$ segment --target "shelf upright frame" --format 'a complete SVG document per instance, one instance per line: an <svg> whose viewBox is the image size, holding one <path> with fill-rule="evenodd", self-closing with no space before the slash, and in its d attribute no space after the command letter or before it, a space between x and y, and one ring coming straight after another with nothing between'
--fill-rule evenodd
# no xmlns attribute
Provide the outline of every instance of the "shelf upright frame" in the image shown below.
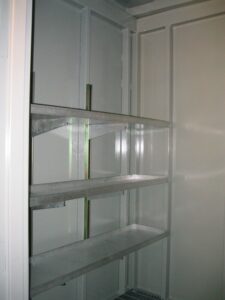
<svg viewBox="0 0 225 300"><path fill-rule="evenodd" d="M122 54L122 108L122 113L129 115L130 113L131 86L131 34L130 29L126 28L122 30L123 47ZM130 132L128 132L130 126L124 130L123 130L120 136L121 141L121 174L129 174L130 170L130 141ZM129 215L128 206L130 195L129 191L124 191L121 196L120 203L120 228L127 226L129 222ZM128 272L128 258L124 257L120 262L119 269L119 294L124 294L127 288Z"/></svg>
<svg viewBox="0 0 225 300"><path fill-rule="evenodd" d="M80 108L87 109L88 91L88 85L90 82L90 53L91 21L91 11L89 7L85 6L82 10L81 29L81 37L82 35L81 44L81 57L83 68L81 68L80 96ZM79 174L81 178L85 178L90 177L90 170L89 135L90 133L89 128L86 123L86 125L80 124L83 128L83 130L79 130L79 138L80 142L79 149L79 153L80 155L86 146L86 151L83 155L83 159L79 160ZM89 235L89 231L90 227L89 223L90 219L89 218L90 210L89 203L88 199L84 198L79 200L80 204L78 210L82 216L78 222L78 224L80 235L80 239L86 239ZM83 300L87 300L87 284L86 275L84 274L77 279L77 298ZM92 91L89 86L89 92L93 92ZM89 96L89 101L91 98L89 94ZM91 106L91 100L89 105Z"/></svg>
<svg viewBox="0 0 225 300"><path fill-rule="evenodd" d="M85 179L90 179L91 177L91 169L90 171L91 165L91 143L89 129L89 121L87 121L84 126L85 126L85 141L84 149L85 149L84 153L85 157L84 156L85 172ZM84 199L84 239L88 239L90 235L90 201L87 196ZM92 97L92 85L87 83L86 88L86 110L91 111Z"/></svg>
<svg viewBox="0 0 225 300"><path fill-rule="evenodd" d="M168 181L168 208L167 225L167 229L169 233L167 240L167 250L166 273L166 284L165 299L169 299L170 295L170 269L171 261L170 263L171 255L171 233L172 211L173 188L173 173L174 143L174 129L173 125L174 117L174 103L173 99L174 97L173 92L174 94L173 87L174 84L173 79L173 71L174 73L173 66L174 62L173 51L173 28L168 26L166 29L167 33L166 35L168 40L167 44L168 46L168 50L167 52L169 56L169 79L170 77L169 84L169 120L170 124L169 131L169 158Z"/></svg>
<svg viewBox="0 0 225 300"><path fill-rule="evenodd" d="M133 32L132 35L131 45L132 49L131 60L132 67L131 74L131 89L130 87L131 97L130 110L133 115L139 116L140 114L139 91L138 79L139 73L139 68L138 64L139 52L138 36L137 32ZM137 253L133 253L129 255L128 262L128 268L130 271L127 282L128 288L137 287ZM130 169L131 173L138 173L140 170L139 166L140 162L140 158L135 148L139 140L139 136L135 134L135 136L131 136L130 143L130 148L135 150L131 152L130 161ZM130 192L130 196L128 209L129 213L129 224L136 223L137 219L137 209L138 189Z"/></svg>

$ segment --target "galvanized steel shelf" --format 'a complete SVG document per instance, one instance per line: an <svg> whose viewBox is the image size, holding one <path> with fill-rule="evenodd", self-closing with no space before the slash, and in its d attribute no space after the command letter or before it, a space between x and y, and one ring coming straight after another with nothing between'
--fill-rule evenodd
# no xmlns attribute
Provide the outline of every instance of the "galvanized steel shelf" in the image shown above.
<svg viewBox="0 0 225 300"><path fill-rule="evenodd" d="M106 178L93 179L87 180L79 180L63 182L40 184L31 185L30 192L30 207L34 209L36 208L40 208L70 200L85 197L89 197L98 195L103 194L110 193L152 185L157 184L166 183L168 180L167 176L160 176L138 175L128 175L126 176L118 176Z"/></svg>
<svg viewBox="0 0 225 300"><path fill-rule="evenodd" d="M62 284L81 275L104 265L110 262L121 258L139 249L164 238L168 236L168 232L159 230L141 225L134 224L123 228L88 239L81 241L50 251L34 256L30 258L31 274L31 297L32 297L49 289Z"/></svg>
<svg viewBox="0 0 225 300"><path fill-rule="evenodd" d="M78 119L82 119L89 122L89 125L98 125L113 124L115 127L115 124L123 126L126 125L133 125L134 128L139 129L146 129L169 128L170 124L168 121L154 119L127 115L104 112L94 111L90 111L81 109L69 108L56 106L37 104L31 104L32 126L32 137L40 134L69 124L73 124L74 120Z"/></svg>

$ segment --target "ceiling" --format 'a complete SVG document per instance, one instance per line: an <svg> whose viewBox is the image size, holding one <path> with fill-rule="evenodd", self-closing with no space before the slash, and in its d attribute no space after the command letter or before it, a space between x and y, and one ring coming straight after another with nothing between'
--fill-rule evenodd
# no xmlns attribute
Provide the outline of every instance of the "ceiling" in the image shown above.
<svg viewBox="0 0 225 300"><path fill-rule="evenodd" d="M153 0L114 0L118 3L123 6L127 8L135 7L136 6L141 5L155 1Z"/></svg>
<svg viewBox="0 0 225 300"><path fill-rule="evenodd" d="M163 11L173 9L190 5L195 4L206 1L210 1L208 0L106 0L108 1L112 1L123 7L127 12L137 18L143 17L148 15L152 15Z"/></svg>

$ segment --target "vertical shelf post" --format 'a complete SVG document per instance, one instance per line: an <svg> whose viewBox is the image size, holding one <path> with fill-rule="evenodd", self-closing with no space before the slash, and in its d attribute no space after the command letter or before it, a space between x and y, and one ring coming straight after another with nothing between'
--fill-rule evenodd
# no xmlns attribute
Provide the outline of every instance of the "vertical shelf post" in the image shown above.
<svg viewBox="0 0 225 300"><path fill-rule="evenodd" d="M90 158L91 142L89 136L90 136L89 127L89 120L85 125L85 173L85 179L90 179ZM86 196L84 199L84 239L88 239L90 235L90 202L89 200ZM86 110L87 110L91 111L92 99L92 85L87 83L86 88Z"/></svg>

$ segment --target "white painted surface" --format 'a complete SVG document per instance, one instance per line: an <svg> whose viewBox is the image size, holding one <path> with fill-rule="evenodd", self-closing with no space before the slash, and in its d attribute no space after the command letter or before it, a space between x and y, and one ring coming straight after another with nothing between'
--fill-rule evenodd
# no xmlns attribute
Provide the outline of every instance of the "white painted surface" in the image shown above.
<svg viewBox="0 0 225 300"><path fill-rule="evenodd" d="M51 1L36 0L36 26L34 67L35 73L35 91L34 98L35 102L74 107L85 107L85 97L84 92L86 83L93 83L93 96L92 109L122 113L122 89L121 84L122 78L123 28L118 24L125 24L121 18L128 14L122 13L116 16L115 10L109 11L109 6L97 3L93 1L89 2L90 7L99 13L108 9L108 13L103 17L84 6L88 1L78 1L81 5L74 5L75 2ZM84 147L78 148L78 141L76 131L70 127L61 128L34 138L34 168L33 179L34 183L61 181L83 178ZM79 209L77 201L66 204L66 208L38 211L34 212L33 226L33 251L37 253L83 238L80 231L83 226L83 209ZM83 278L84 289L79 285L82 281L77 282L77 286L81 292L77 291L75 280L65 286L57 287L34 299L63 299L74 298L95 300L104 299L115 296L119 288L119 261L91 273ZM91 176L95 177L121 174L121 158L120 135L113 133L96 139L91 142ZM120 196L116 195L108 197L95 199L91 204L91 236L115 229L120 227ZM115 23L106 19L106 15L114 16ZM115 150L119 143L119 149Z"/></svg>
<svg viewBox="0 0 225 300"><path fill-rule="evenodd" d="M139 36L140 58L140 70L139 72L140 76L139 80L140 86L140 115L143 116L165 120L169 120L169 87L168 74L167 45L166 32L165 27L157 30L144 32Z"/></svg>
<svg viewBox="0 0 225 300"><path fill-rule="evenodd" d="M96 110L112 112L121 112L122 104L122 88L121 84L122 76L122 33L121 28L97 15L93 14L91 16L91 25L90 60L90 82L93 86L92 110Z"/></svg>
<svg viewBox="0 0 225 300"><path fill-rule="evenodd" d="M7 192L7 188L6 184L7 180L6 176L7 168L7 163L6 159L7 155L6 142L6 132L7 124L6 120L7 104L7 74L8 52L8 46L9 26L10 14L9 3L2 0L0 3L0 63L0 99L1 97L0 106L0 134L1 138L0 147L0 180L1 184L0 193L0 203L1 207L0 212L0 274L0 299L7 299L7 287L8 281L7 274L8 276L7 267L7 222L7 197L6 199Z"/></svg>
<svg viewBox="0 0 225 300"><path fill-rule="evenodd" d="M68 4L62 1L49 1L37 0L35 7L34 63L35 80L34 103L41 103L72 107L80 107L81 103L80 94L80 89L82 80L81 73L81 46L82 16L81 7ZM79 157L77 141L77 135L74 133L73 126L67 126L39 136L33 139L33 183L38 183L62 181L79 179ZM35 254L61 246L78 240L81 236L79 229L78 221L82 216L78 217L78 200L66 203L68 204L63 208L33 211L33 254ZM57 287L34 298L37 299L51 299L58 300L75 297L76 293L76 281L74 280L63 286Z"/></svg>
<svg viewBox="0 0 225 300"><path fill-rule="evenodd" d="M36 2L36 24L35 29L34 52L35 88L34 98L35 102L53 104L74 107L79 107L80 46L81 32L81 14L79 9L59 1L44 1L40 0ZM72 126L55 130L51 133L47 133L34 138L33 175L33 183L62 181L74 179L78 178L77 146L75 137L73 133ZM67 219L71 210L75 213L76 209L76 204L72 204L73 208L46 210L34 212L35 224L40 231L40 237L34 238L35 244L34 249L38 247L34 252L44 251L49 247L44 240L51 244L51 239L43 237L44 241L39 240L44 232L54 240L54 232L60 240L63 236L67 236L67 230L72 230L73 234L77 233L74 226L70 225ZM62 211L64 211L65 223L60 220ZM48 223L55 222L59 225L48 224L48 230L43 230ZM34 227L34 237L36 231ZM50 230L54 231L51 235ZM50 247L55 247L55 244Z"/></svg>
<svg viewBox="0 0 225 300"><path fill-rule="evenodd" d="M36 21L34 37L34 54L35 90L33 102L35 103L52 104L70 107L79 107L80 64L81 46L80 42L81 36L81 13L80 9L74 6L66 4L61 1L55 1L51 0L47 2L43 0L37 0L35 7L35 21Z"/></svg>
<svg viewBox="0 0 225 300"><path fill-rule="evenodd" d="M92 109L95 110L122 113L122 49L123 41L122 28L93 13L92 12L90 22L90 82L93 86L92 103ZM101 177L114 176L120 174L121 170L121 159L120 134L112 133L98 138L91 141L91 177ZM119 228L120 224L120 195L111 195L106 198L103 196L91 202L90 216L91 228L90 232L91 236L99 234ZM103 300L116 295L119 288L119 262L117 261L87 274L87 300Z"/></svg>
<svg viewBox="0 0 225 300"><path fill-rule="evenodd" d="M210 1L208 0L159 0L155 1L149 1L149 3L145 3L140 5L135 6L137 7L132 7L126 10L130 13L130 14L140 18L147 15L156 14L162 11L167 11L165 10L173 9L179 7L196 4L199 2L206 1Z"/></svg>
<svg viewBox="0 0 225 300"><path fill-rule="evenodd" d="M225 43L224 38L225 16L221 16L174 27L174 89L176 136L176 152L173 207L173 223L171 285L171 296L178 299L209 300L213 299L218 300L224 299L222 295L223 285L222 279L224 260L223 254L224 229L225 163L224 151L225 147L225 123L224 119L225 99L224 79L225 75Z"/></svg>
<svg viewBox="0 0 225 300"><path fill-rule="evenodd" d="M28 280L29 276L28 271L28 151L29 107L29 72L30 50L31 14L31 1L6 1L2 0L0 3L0 99L0 134L1 138L0 145L0 201L1 205L0 214L0 299L7 300L21 300L28 299Z"/></svg>
<svg viewBox="0 0 225 300"><path fill-rule="evenodd" d="M159 74L157 70L165 68L165 64L173 67L163 81L155 82L154 76L151 85L155 84L154 89L167 88L170 81L174 80L167 93L174 97L170 99L175 101L174 112L175 130L175 147L174 186L172 208L172 236L170 284L170 298L178 300L195 300L212 299L219 300L224 299L224 236L225 232L224 219L224 145L224 87L225 70L224 49L224 19L225 5L225 1L208 1L203 3L162 13L157 15L141 18L138 22L138 30L144 36L152 37L155 31L163 39L155 39L155 51L146 51L146 64L152 61L155 53L164 53L165 57L158 61L155 77ZM149 101L149 113L158 108L158 101ZM146 284L147 270L139 284ZM170 46L173 46L174 56L172 61L171 50ZM181 22L189 22L178 26L170 27ZM145 42L145 48L148 49L149 42ZM163 27L166 31L163 37ZM148 75L145 79L148 83Z"/></svg>
<svg viewBox="0 0 225 300"><path fill-rule="evenodd" d="M165 250L166 245L165 240L150 247L141 250L138 254L138 270L137 283L138 287L156 294L165 297ZM162 229L166 229L168 220L168 184L162 184L157 186L147 187L139 189L138 212L137 211L138 219L138 223L156 227ZM151 133L146 133L141 140L141 148L143 152L141 153L140 168L142 174L168 174L168 130L158 130ZM155 81L156 89L157 91L157 81ZM157 105L155 105L155 109L157 109Z"/></svg>
<svg viewBox="0 0 225 300"><path fill-rule="evenodd" d="M137 27L137 32L145 32L149 30L154 30L163 27L170 28L170 26L176 23L187 21L192 21L192 20L208 16L210 15L219 14L225 10L225 4L224 0L216 0L210 1L211 0L183 8L174 9L172 10L163 12L159 14L144 17L138 20ZM168 41L169 43L169 38Z"/></svg>
<svg viewBox="0 0 225 300"><path fill-rule="evenodd" d="M183 160L177 162L182 162L178 165L186 175L185 180L185 184L188 183L184 188L194 197L184 197L185 193L183 187L181 193L181 197L175 199L175 210L173 211L174 219L174 238L174 242L182 240L187 241L189 237L191 247L187 249L186 245L183 245L182 253L186 253L188 258L191 253L198 253L198 258L193 265L193 270L190 266L193 261L185 260L182 256L183 254L179 256L180 248L174 248L172 264L172 273L176 277L172 277L172 292L176 300L176 294L180 294L180 278L176 278L177 274L173 273L173 270L177 267L182 270L180 274L185 274L181 282L183 291L187 291L187 295L189 293L190 298L199 300L196 296L202 297L201 290L203 280L201 276L203 275L206 280L210 279L207 283L206 288L210 287L211 289L206 297L211 296L210 300L215 298L215 295L221 300L222 282L222 269L224 264L221 260L222 250L222 241L221 234L224 236L222 221L222 217L224 213L223 209L218 209L223 206L223 201L220 197L220 195L224 195L223 184L222 180L224 175L221 167L223 159L223 136L224 124L219 123L223 118L223 101L219 102L215 105L215 99L219 99L219 94L219 90L224 100L224 86L220 84L224 77L224 65L222 64L224 55L224 48L223 30L221 30L221 25L218 28L220 29L215 31L215 27L222 23L224 25L224 17L218 17L218 18L206 20L203 26L201 22L194 23L176 28L174 35L176 43L174 50L182 56L176 55L175 58L175 67L176 72L175 81L175 87L179 87L175 91L176 100L180 96L178 101L183 101L182 103L186 104L187 109L185 112L183 106L176 106L180 109L175 111L178 113L176 115L180 123L178 123L181 132L187 130L192 133L187 138L188 142L193 138L199 147L194 148L196 155L194 158L197 160L196 165L190 165L194 162L192 157L185 157L185 161L191 163L187 165L183 165ZM196 6L194 8L190 7L185 9L180 9L176 11L149 18L144 18L140 20L139 27L140 30L152 29L164 26L168 26L167 28L172 24L178 22L193 19L197 17L203 17L212 14L219 13L225 10L225 6L224 1L214 1L209 1L212 3L194 5ZM23 211L21 215L17 212L24 209L24 200L27 196L27 183L23 184L20 186L25 186L25 195L20 193L16 195L17 202L18 206L14 206L15 202L9 207L12 209L18 209L14 220L18 224L12 223L11 226L15 225L10 232L9 238L16 236L11 233L15 232L20 234L22 232L22 240L18 234L17 237L18 239L13 242L17 242L17 246L10 248L16 250L18 257L21 256L17 262L19 264L24 253L21 247L17 247L23 243L23 238L24 228L16 225L24 224L25 230L26 232L27 228L23 222ZM196 72L196 82L199 83L199 78L204 80L208 84L204 84L204 90L198 90L198 85L194 87L192 96L197 98L198 101L204 97L204 103L202 99L199 106L196 110L191 110L193 106L189 106L190 97L187 99L185 95L190 93L190 88L184 93L180 89L180 85L183 83L181 78L190 79L190 87L193 87L194 83L191 71L189 74L189 64L186 69L184 65L179 63L178 66L182 66L182 68L178 70L177 63L180 62L187 64L186 59L190 62L190 64ZM15 288L11 290L12 294L10 299L24 299L23 290L23 278L21 275L21 271L24 267L20 265L16 270L12 264L11 265L11 271L14 271L10 284ZM12 139L13 143L17 141L13 149L17 151L17 155L20 155L23 151L19 151L22 139L20 135L15 136L18 132L22 133L24 129L20 128L21 124L19 121L17 125L13 123L13 129L14 135ZM186 53L186 47L180 54L180 50L183 48L183 44L187 43L183 34L184 31L187 35L187 38L190 39L190 43L188 43L187 47L191 45L193 36L194 34L196 43L194 45L198 60L196 58L196 64L193 64L193 58L196 55L191 55L190 52ZM16 104L13 108L13 116L16 111L16 117L21 110L17 105L24 102L24 97L21 97L22 88L16 96L13 91L11 99L14 99ZM213 52L211 52L212 48L208 47L208 42L210 40L212 45L217 45L217 49L222 49L223 52L218 54L218 57L222 57L218 63L217 58L215 65L210 58ZM22 170L27 166L21 162L16 155L17 160L12 162L12 170L20 172ZM19 15L22 21L20 25L24 25L23 21L25 20L24 10L25 6L21 5L21 1L17 6L15 1L15 15L17 16L17 10L18 8L20 13ZM198 282L199 284L196 291L195 289L196 294L192 294L194 290L190 284L193 274L198 274L199 276L196 280L196 286ZM68 289L69 293L64 293L60 294L63 288L64 287L59 287L57 291L59 298L68 298L70 294L70 288ZM16 50L12 53L19 55L23 55L25 51L18 51L18 45L23 45L20 38L14 45L16 45ZM187 128L183 126L186 121L185 117L190 118L191 122L196 118L195 126L188 126ZM179 187L181 187L183 183L179 182L181 174L179 172L177 179L175 189L175 197L177 190L179 194ZM207 269L205 269L211 259L216 264L210 265L212 268L211 273L215 275L212 279ZM213 153L215 150L219 155L212 157L210 155L211 161L209 158L210 153L204 151L206 147L212 149ZM213 89L209 89L216 80L216 85L215 93L218 97L212 97L210 94ZM23 84L29 80L23 81L23 75L12 82L15 84ZM190 171L195 174L205 172L206 176L201 178L197 177L190 176ZM210 109L206 115L202 113L203 108L205 109L205 103L208 101ZM207 55L207 59L203 69L198 67L198 65ZM16 183L19 185L24 178L19 175L16 179ZM15 22L15 32L21 29L20 33L25 32L19 27L17 22ZM26 113L18 120L27 120L28 114L25 108ZM210 235L205 235L205 228L208 226L210 232L214 233ZM184 145L183 140L183 133L181 138L177 140L183 148ZM55 298L55 291L50 291L49 294L53 294L46 299ZM19 69L23 71L24 61L20 59L20 65ZM202 188L199 192L197 182L202 181ZM179 300L187 299L185 294L180 296L177 296ZM198 152L202 147L205 143L205 148L200 152L201 156L197 157ZM27 292L27 283L26 279L24 284L25 290L25 295ZM190 222L194 213L196 216L196 210L198 214L194 220ZM212 143L208 144L208 137L206 140L206 136L211 137ZM195 243L191 243L194 231ZM176 262L177 258L180 258L179 267ZM214 71L215 77L211 78L212 70ZM214 78L218 76L218 72L221 72L221 76L216 79ZM13 118L13 122L18 122L17 117ZM184 272L188 265L189 269L188 272L184 273ZM204 125L200 124L196 124L201 120ZM196 167L199 162L199 169L196 171ZM215 171L210 174L209 170L213 169ZM12 194L11 195L10 199L16 199ZM15 193L17 191L13 189L10 193ZM27 212L27 201L25 204L25 209ZM208 93L205 92L205 87L208 88ZM15 260L11 260L11 263L17 263ZM207 47L203 47L207 40ZM217 118L218 114L221 114L221 118ZM180 147L180 154L184 153ZM191 150L188 154L192 153L193 148L192 146ZM209 246L203 249L202 245ZM197 225L199 229L200 230L195 231ZM11 258L14 258L12 251L11 253ZM187 88L186 83L183 88L183 89ZM200 138L196 138L196 135L200 135ZM194 224L196 225L194 228L190 228ZM24 142L25 148L28 143ZM213 197L214 203L210 202ZM19 198L21 201L22 205L20 206ZM193 205L189 206L191 200ZM27 258L24 264L27 265ZM27 27L30 28L29 21ZM203 140L201 144L199 142L199 140ZM192 187L190 192L190 182ZM193 211L193 207L196 207L195 211ZM14 166L14 162L17 167L16 169ZM179 228L180 223L183 227ZM218 269L213 268L217 265ZM197 30L195 31L195 26L197 26ZM16 55L12 57L16 59ZM209 100L213 98L213 102ZM213 115L215 119L211 119ZM213 144L216 140L217 144ZM218 194L218 198L214 196ZM218 201L218 205L214 204ZM210 277L206 277L208 273ZM27 130L26 125L24 130ZM184 226L186 221L187 226ZM19 161L21 164L17 165ZM212 212L214 216L212 219ZM187 239L183 240L185 236ZM26 247L26 240L24 243ZM217 272L219 269L219 276ZM210 294L214 292L215 290L215 294ZM209 30L206 32L206 28ZM165 38L168 38L167 34ZM206 55L202 55L203 52ZM25 171L25 177L27 171ZM18 185L12 185L15 187ZM208 251L205 253L205 249ZM19 98L21 102L18 101ZM190 144L189 142L187 148ZM16 172L13 176L17 174ZM211 179L209 183L209 178ZM209 195L211 195L210 200ZM186 206L185 211L184 206ZM73 282L71 284L73 287ZM189 167L193 168L188 169Z"/></svg>
<svg viewBox="0 0 225 300"><path fill-rule="evenodd" d="M114 4L113 1L99 0L63 0L73 3L73 2L77 2L81 4L83 6L89 7L93 12L96 12L117 24L125 28L129 28L130 30L135 31L136 27L136 21L134 17L122 8Z"/></svg>
<svg viewBox="0 0 225 300"><path fill-rule="evenodd" d="M138 272L137 283L138 287L164 297L165 293L165 254L166 244L165 240L153 245L145 248L139 251L138 256ZM157 228L163 229L167 228L168 195L168 186L165 184L152 187L143 188L140 190L138 208L139 215L139 219L138 223L156 227Z"/></svg>
<svg viewBox="0 0 225 300"><path fill-rule="evenodd" d="M137 284L138 288L148 291L156 295L163 297L165 297L165 282L164 278L165 274L165 240L157 243L144 248L139 251L138 256L138 279Z"/></svg>
<svg viewBox="0 0 225 300"><path fill-rule="evenodd" d="M139 85L140 105L140 116L169 120L169 106L170 102L169 93L169 67L167 39L167 32L164 26L147 30L139 35L139 76L138 81ZM138 254L138 270L137 285L139 287L165 297L165 242L160 242L153 246L142 250ZM169 130L155 130L157 131L147 132L140 138L140 172L144 174L168 174L169 161L168 158L168 144ZM140 189L138 205L138 217L140 223L165 229L167 227L168 215L168 184L158 186Z"/></svg>

